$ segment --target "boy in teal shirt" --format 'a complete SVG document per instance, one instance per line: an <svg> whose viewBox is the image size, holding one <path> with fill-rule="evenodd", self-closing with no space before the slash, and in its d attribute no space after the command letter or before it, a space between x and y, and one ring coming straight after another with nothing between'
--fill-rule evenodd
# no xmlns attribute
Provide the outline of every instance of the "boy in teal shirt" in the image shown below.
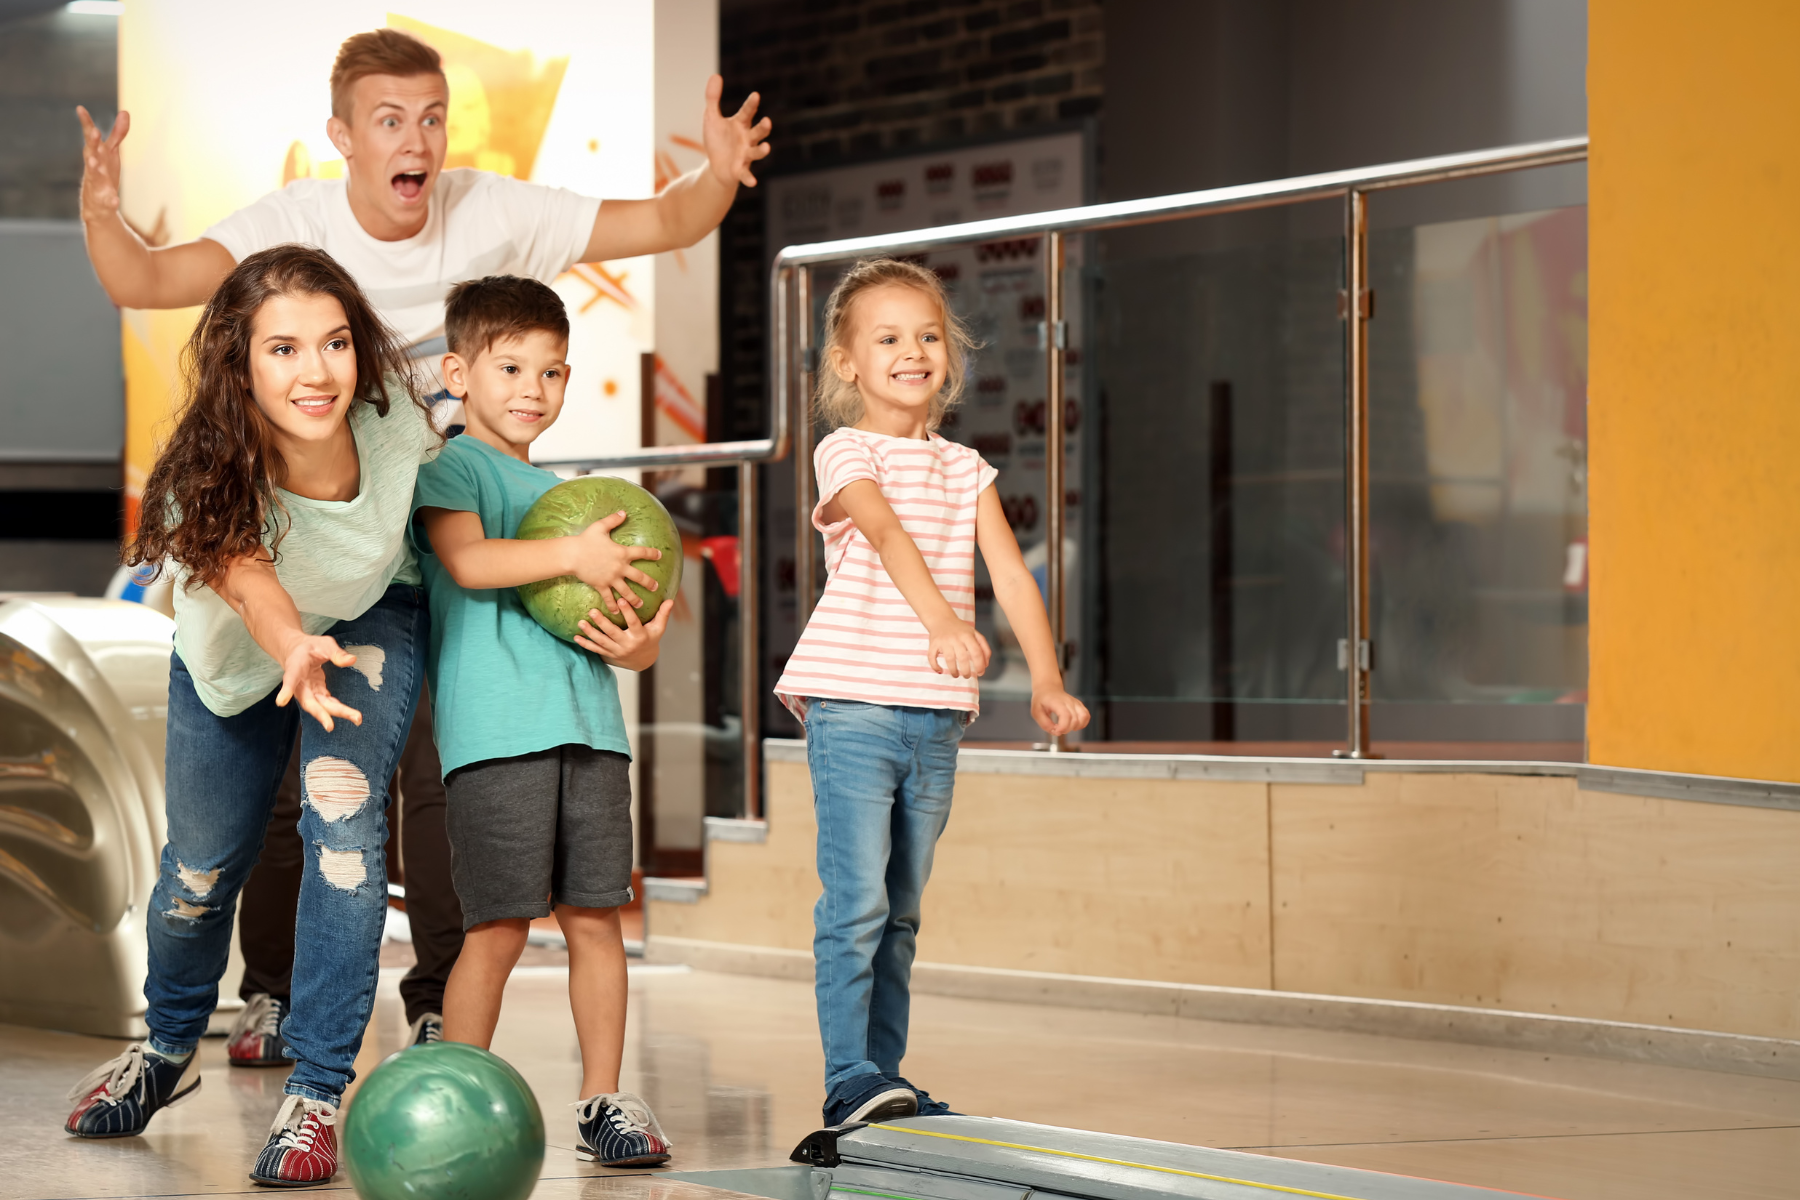
<svg viewBox="0 0 1800 1200"><path fill-rule="evenodd" d="M617 908L632 899L629 747L612 667L641 671L653 663L673 604L665 599L647 624L626 581L657 587L632 561L660 557L660 550L621 546L609 536L626 515L620 512L570 537L525 541L512 538L529 506L561 480L528 462L528 447L561 412L567 379L568 317L559 296L536 280L500 275L457 285L446 301L444 383L464 404L465 432L418 472L411 529L429 597L431 630L428 660L437 743L445 774L453 879L464 912L465 946L445 988L444 1037L487 1048L494 1034L506 979L525 945L530 921L554 911L569 944L571 999L585 1075L578 1107L579 1157L608 1166L645 1166L668 1161L669 1143L644 1101L619 1090L628 978ZM523 583L573 574L597 589L609 610L624 614L623 630L593 611L574 647L560 641L530 618L514 589Z"/></svg>

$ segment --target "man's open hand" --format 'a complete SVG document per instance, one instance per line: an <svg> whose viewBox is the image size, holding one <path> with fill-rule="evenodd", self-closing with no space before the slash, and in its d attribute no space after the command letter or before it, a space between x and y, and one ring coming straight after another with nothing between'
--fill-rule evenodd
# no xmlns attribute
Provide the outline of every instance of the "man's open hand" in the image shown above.
<svg viewBox="0 0 1800 1200"><path fill-rule="evenodd" d="M129 131L130 119L128 112L119 111L109 135L103 136L86 108L78 105L76 112L82 128L84 169L80 192L80 211L83 222L108 220L118 213L120 206L120 145Z"/></svg>
<svg viewBox="0 0 1800 1200"><path fill-rule="evenodd" d="M723 78L716 74L708 79L703 120L703 139L711 170L716 179L730 187L740 184L755 188L757 181L751 170L751 164L767 156L771 149L766 141L772 126L770 118L754 121L761 95L752 92L735 115L727 117L721 113L719 104L723 91Z"/></svg>

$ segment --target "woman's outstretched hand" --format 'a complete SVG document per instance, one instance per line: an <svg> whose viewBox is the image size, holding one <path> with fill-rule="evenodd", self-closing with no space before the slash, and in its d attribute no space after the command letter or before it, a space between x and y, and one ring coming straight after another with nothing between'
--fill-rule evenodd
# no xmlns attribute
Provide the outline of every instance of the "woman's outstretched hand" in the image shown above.
<svg viewBox="0 0 1800 1200"><path fill-rule="evenodd" d="M304 712L312 716L329 732L334 729L334 716L360 726L363 714L337 700L329 691L323 669L326 663L340 667L353 666L357 657L346 651L329 635L302 636L294 643L283 661L283 682L276 698L277 707L284 707L292 700L297 700Z"/></svg>

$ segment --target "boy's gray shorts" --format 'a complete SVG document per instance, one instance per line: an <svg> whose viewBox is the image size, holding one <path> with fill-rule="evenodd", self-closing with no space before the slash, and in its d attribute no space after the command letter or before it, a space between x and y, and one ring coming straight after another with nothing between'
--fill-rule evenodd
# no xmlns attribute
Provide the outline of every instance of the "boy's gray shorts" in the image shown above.
<svg viewBox="0 0 1800 1200"><path fill-rule="evenodd" d="M499 919L544 917L551 912L551 902L585 908L612 908L631 901L632 830L629 758L619 753L570 744L530 754L473 763L454 770L445 780L453 882L462 906L464 931L480 923Z"/></svg>

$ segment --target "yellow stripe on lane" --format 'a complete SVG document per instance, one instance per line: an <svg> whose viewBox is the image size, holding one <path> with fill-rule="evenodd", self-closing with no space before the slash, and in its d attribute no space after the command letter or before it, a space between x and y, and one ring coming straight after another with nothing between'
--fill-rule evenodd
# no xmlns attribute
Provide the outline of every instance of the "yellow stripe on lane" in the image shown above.
<svg viewBox="0 0 1800 1200"><path fill-rule="evenodd" d="M1115 1159L1050 1148L1005 1142L969 1136L873 1123L868 1127L894 1132L1045 1154L1103 1164L1120 1166L1187 1177L1321 1200L1362 1200L1366 1199L1199 1172Z"/></svg>

